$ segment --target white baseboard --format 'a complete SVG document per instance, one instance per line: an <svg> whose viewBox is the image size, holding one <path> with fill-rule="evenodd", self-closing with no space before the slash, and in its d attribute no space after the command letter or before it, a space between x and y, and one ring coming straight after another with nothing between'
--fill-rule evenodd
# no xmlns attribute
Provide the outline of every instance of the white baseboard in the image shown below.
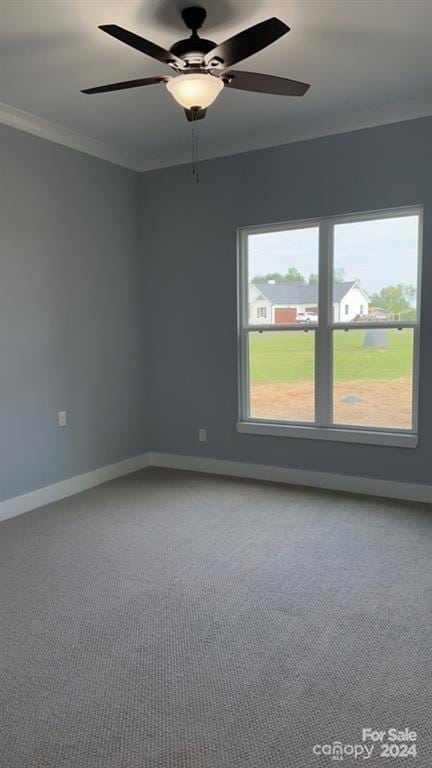
<svg viewBox="0 0 432 768"><path fill-rule="evenodd" d="M121 476L126 475L143 468L149 466L149 454L145 453L65 480L0 502L0 521L10 518L62 499Z"/></svg>
<svg viewBox="0 0 432 768"><path fill-rule="evenodd" d="M235 461L231 461L202 457L150 452L127 459L16 497L0 501L0 521L10 518L62 499L114 479L150 466L162 467L243 478L325 489L411 501L432 503L432 486L314 471L294 469Z"/></svg>
<svg viewBox="0 0 432 768"><path fill-rule="evenodd" d="M361 494L411 501L432 503L432 486L410 483L337 474L306 470L294 469L235 461L220 460L211 458L161 453L149 453L150 466L155 466L259 480Z"/></svg>

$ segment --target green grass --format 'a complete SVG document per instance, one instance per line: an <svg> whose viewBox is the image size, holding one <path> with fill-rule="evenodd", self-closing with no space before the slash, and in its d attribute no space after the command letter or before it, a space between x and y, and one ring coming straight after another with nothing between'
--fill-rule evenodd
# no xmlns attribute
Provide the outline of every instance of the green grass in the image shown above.
<svg viewBox="0 0 432 768"><path fill-rule="evenodd" d="M390 329L387 333L388 343L387 348L363 348L365 330L338 331L334 333L334 373L335 381L342 381L360 379L388 379L410 377L412 372L412 348L413 332L408 329L401 331ZM314 367L314 332L255 332L250 334L250 372L251 382L265 381L270 382L294 382L312 379Z"/></svg>

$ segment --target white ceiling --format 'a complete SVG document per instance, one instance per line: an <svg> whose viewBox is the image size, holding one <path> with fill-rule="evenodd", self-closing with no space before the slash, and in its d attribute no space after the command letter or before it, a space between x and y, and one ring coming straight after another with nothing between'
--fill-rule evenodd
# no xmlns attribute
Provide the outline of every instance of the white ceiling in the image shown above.
<svg viewBox="0 0 432 768"><path fill-rule="evenodd" d="M208 19L202 35L219 42L246 27L275 14L291 27L291 32L270 47L240 64L239 68L303 80L312 84L310 91L301 99L255 94L225 89L200 126L201 157L213 157L361 127L432 114L432 0L190 0L60 0L0 0L0 120L140 170L190 161L190 124L162 85L93 96L80 94L81 88L167 72L167 68L97 30L98 24L117 23L166 47L187 35L177 11L190 4L202 5L208 9Z"/></svg>

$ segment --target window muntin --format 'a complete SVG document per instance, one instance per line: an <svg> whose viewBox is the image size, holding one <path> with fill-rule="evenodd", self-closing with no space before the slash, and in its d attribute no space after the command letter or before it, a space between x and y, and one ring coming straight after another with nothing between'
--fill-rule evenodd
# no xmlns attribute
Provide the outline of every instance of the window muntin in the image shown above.
<svg viewBox="0 0 432 768"><path fill-rule="evenodd" d="M286 425L312 425L342 431L352 429L379 432L415 432L417 423L418 316L417 305L421 219L421 210L413 208L298 223L241 231L241 254L242 306L240 380L241 420ZM254 327L248 308L256 274L276 276L280 283L281 248L274 249L275 243L284 245L284 275L294 275L291 265L300 272L298 260L303 255L303 265L309 266L314 258L310 282L317 286L316 300L297 308L296 318L285 308L270 305L269 316L264 322L276 332L270 338L266 329ZM372 317L369 311L369 293L361 282L373 279L371 294L394 300L395 292L382 290L395 284L397 300L409 301L409 306L393 303L391 314L382 307ZM288 340L306 331L314 351L314 366L304 363L303 371L294 357L290 363L290 348L306 349L306 345ZM381 348L364 341L369 329L377 332L384 327L387 333L387 344ZM351 372L342 350L348 339L357 352L350 358ZM372 258L361 261L368 235L371 239ZM270 361L268 369L262 366L257 378L258 348L262 357ZM341 294L340 283L352 283L350 295L346 299ZM263 338L259 348L249 335L259 330ZM273 337L283 333L287 339L279 342L277 355ZM302 408L296 407L296 391L303 390ZM357 253L349 250L349 242L360 244ZM381 244L383 258L378 259L377 250ZM318 318L318 302L324 302ZM368 396L361 398L361 385ZM293 265L286 258L297 258ZM311 408L312 396L312 392L316 408ZM407 292L403 280L409 280ZM275 351L272 360L270 347ZM364 371L366 383L362 385Z"/></svg>

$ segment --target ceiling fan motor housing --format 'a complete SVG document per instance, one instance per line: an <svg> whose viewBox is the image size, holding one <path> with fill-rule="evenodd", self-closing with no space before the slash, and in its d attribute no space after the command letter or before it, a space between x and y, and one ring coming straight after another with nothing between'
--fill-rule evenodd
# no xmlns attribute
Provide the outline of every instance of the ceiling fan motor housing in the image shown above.
<svg viewBox="0 0 432 768"><path fill-rule="evenodd" d="M204 56L217 45L212 41L201 38L194 33L190 38L178 41L170 48L170 52L192 65L200 64L203 62Z"/></svg>

